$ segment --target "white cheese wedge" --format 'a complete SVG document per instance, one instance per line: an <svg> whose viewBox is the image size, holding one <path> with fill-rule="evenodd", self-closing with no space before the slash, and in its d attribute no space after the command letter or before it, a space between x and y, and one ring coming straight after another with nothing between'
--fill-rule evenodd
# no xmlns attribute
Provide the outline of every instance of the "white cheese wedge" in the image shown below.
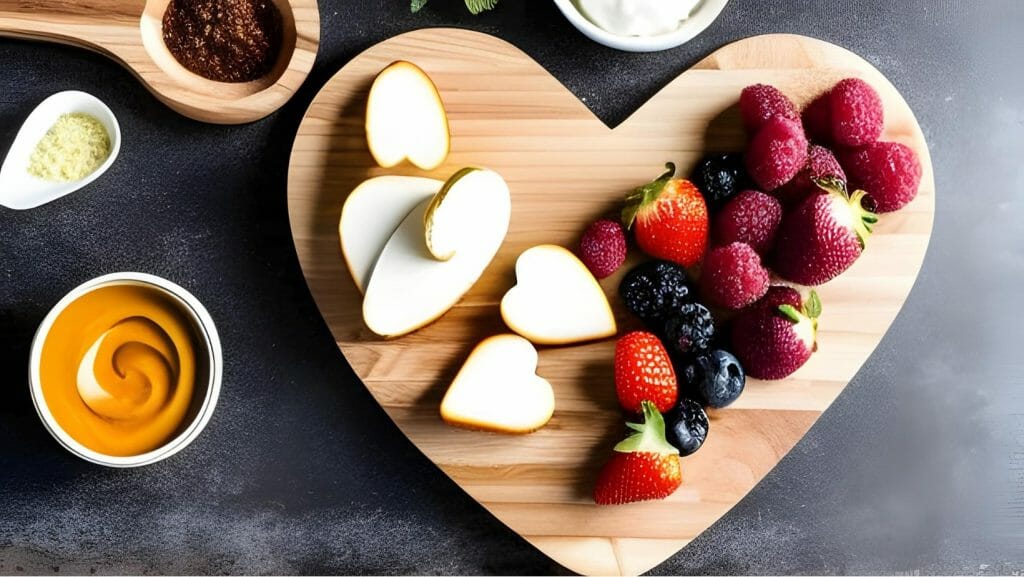
<svg viewBox="0 0 1024 577"><path fill-rule="evenodd" d="M376 334L387 337L394 337L409 333L437 319L450 309L474 285L496 254L506 235L511 215L511 201L509 188L501 176L491 170L479 169L462 175L459 186L471 187L475 191L459 202L461 209L471 216L463 220L464 234L460 235L461 241L450 260L440 261L432 256L426 247L424 218L431 199L421 203L408 215L385 245L374 268L366 289L363 305L363 317L368 327Z"/></svg>
<svg viewBox="0 0 1024 577"><path fill-rule="evenodd" d="M444 186L442 181L427 178L403 176L380 176L363 182L349 194L343 206L339 226L341 249L352 277L359 289L364 292L374 266L383 248L400 224L416 206L433 197Z"/></svg>
<svg viewBox="0 0 1024 577"><path fill-rule="evenodd" d="M539 245L522 252L516 263L517 285L508 291L501 302L501 314L507 325L514 331L538 344L567 344L615 336L617 328L613 313L602 289L585 265L572 253L563 247L552 245Z"/></svg>
<svg viewBox="0 0 1024 577"><path fill-rule="evenodd" d="M542 427L551 419L555 406L555 397L550 383L536 374L538 353L530 342L518 335L504 334L487 338L476 346L451 384L441 404L440 411L442 419L449 424L474 429L505 433L529 433Z"/></svg>

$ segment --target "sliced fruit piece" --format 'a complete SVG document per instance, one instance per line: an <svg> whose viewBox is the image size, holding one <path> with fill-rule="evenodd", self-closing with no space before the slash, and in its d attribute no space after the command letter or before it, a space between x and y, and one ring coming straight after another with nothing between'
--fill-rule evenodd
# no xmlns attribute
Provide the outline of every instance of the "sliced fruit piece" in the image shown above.
<svg viewBox="0 0 1024 577"><path fill-rule="evenodd" d="M507 233L511 212L511 200L507 184L499 177L490 181L501 191L486 195L489 200L465 226L466 238L474 239L447 261L437 261L429 252L424 242L424 219L430 200L424 201L410 213L387 242L378 259L368 284L363 304L363 317L368 327L376 334L387 337L396 337L413 331L437 319L450 309L472 287L495 256Z"/></svg>
<svg viewBox="0 0 1024 577"><path fill-rule="evenodd" d="M417 205L434 196L441 188L444 183L435 179L404 176L380 176L363 182L350 193L343 206L339 226L339 235L342 252L351 275L360 290L364 292L374 266L383 248L400 224Z"/></svg>
<svg viewBox="0 0 1024 577"><path fill-rule="evenodd" d="M487 338L474 348L450 386L441 404L440 411L442 419L451 425L503 433L528 433L543 427L552 416L555 405L554 393L549 382L536 374L538 355L532 344L518 335L504 334Z"/></svg>
<svg viewBox="0 0 1024 577"><path fill-rule="evenodd" d="M583 263L567 249L553 245L539 245L526 250L517 258L516 269L517 285L511 288L502 299L501 312L503 319L511 329L538 344L566 344L614 336L617 329L614 317L603 290Z"/></svg>
<svg viewBox="0 0 1024 577"><path fill-rule="evenodd" d="M664 419L651 401L643 401L642 406L644 420L643 424L627 423L628 428L635 432L615 446L613 456L599 473L594 490L594 501L599 505L621 504L640 501L662 499L676 491L682 482L681 468L678 450L667 442Z"/></svg>
<svg viewBox="0 0 1024 577"><path fill-rule="evenodd" d="M406 61L396 61L378 74L369 92L366 115L366 133L369 149L376 162L384 168L390 168L407 159L416 166L424 170L431 170L441 165L447 157L450 149L450 136L448 120L442 100L436 87L427 74L416 65Z"/></svg>
<svg viewBox="0 0 1024 577"><path fill-rule="evenodd" d="M481 212L488 211L493 204L502 202L500 196L508 194L508 188L501 176L492 171L474 167L467 167L458 171L446 182L428 206L424 218L425 239L427 247L433 257L443 261L451 259L459 248L479 242L478 233L474 222Z"/></svg>

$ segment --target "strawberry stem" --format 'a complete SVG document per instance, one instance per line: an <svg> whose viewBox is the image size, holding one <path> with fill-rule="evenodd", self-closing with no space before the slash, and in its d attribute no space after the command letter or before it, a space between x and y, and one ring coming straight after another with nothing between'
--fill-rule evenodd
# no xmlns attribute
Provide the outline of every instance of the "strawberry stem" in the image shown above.
<svg viewBox="0 0 1024 577"><path fill-rule="evenodd" d="M643 424L631 423L626 423L627 427L635 432L631 434L624 440L615 445L614 450L618 452L628 453L635 452L646 452L664 454L678 454L678 449L667 442L665 435L665 425L663 417L651 401L645 400L641 403L644 420Z"/></svg>
<svg viewBox="0 0 1024 577"><path fill-rule="evenodd" d="M828 175L828 177L814 179L814 183L820 188L831 194L841 196L848 204L853 217L854 231L863 250L866 246L867 238L872 234L872 226L878 222L878 216L862 204L868 192L861 190L857 190L850 194L844 181Z"/></svg>
<svg viewBox="0 0 1024 577"><path fill-rule="evenodd" d="M796 308L791 305L787 304L782 304L784 305L779 305L778 309L782 314L788 320L794 323L799 323L803 315Z"/></svg>
<svg viewBox="0 0 1024 577"><path fill-rule="evenodd" d="M637 215L642 208L656 201L667 184L675 174L676 168L675 164L667 161L665 172L655 180L636 188L625 197L626 204L621 213L622 222L626 229L630 229Z"/></svg>

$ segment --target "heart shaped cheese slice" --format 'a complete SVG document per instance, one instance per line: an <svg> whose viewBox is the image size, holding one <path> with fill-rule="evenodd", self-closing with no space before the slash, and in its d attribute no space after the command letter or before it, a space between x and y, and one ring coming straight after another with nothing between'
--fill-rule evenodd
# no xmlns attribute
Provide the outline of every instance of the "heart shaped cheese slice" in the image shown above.
<svg viewBox="0 0 1024 577"><path fill-rule="evenodd" d="M404 61L397 61L386 68L377 76L369 92L366 113L366 134L368 147L373 157L381 167L389 168L397 165L406 159L422 170L431 170L441 165L447 157L450 149L450 131L446 112L436 86L423 70L414 64Z"/></svg>
<svg viewBox="0 0 1024 577"><path fill-rule="evenodd" d="M543 427L552 416L555 404L553 389L548 381L536 374L538 355L531 342L517 335L505 334L487 338L476 346L451 384L441 404L441 418L449 424L475 429L506 433L528 433Z"/></svg>
<svg viewBox="0 0 1024 577"><path fill-rule="evenodd" d="M511 200L508 186L500 175L489 170L480 169L473 172L471 185L478 189L468 195L466 211L474 216L460 224L465 229L459 237L467 240L448 261L439 261L430 254L425 243L425 215L431 199L425 200L408 215L385 245L377 261L367 286L363 303L363 317L366 324L374 333L387 337L394 337L409 333L437 319L453 306L472 287L496 254L506 235L511 215Z"/></svg>
<svg viewBox="0 0 1024 577"><path fill-rule="evenodd" d="M366 180L350 193L343 206L339 226L339 235L342 252L351 275L359 289L364 292L374 266L384 246L401 223L415 207L438 193L444 182L430 178L401 176L381 176Z"/></svg>
<svg viewBox="0 0 1024 577"><path fill-rule="evenodd" d="M518 257L515 269L518 284L507 292L501 302L501 315L511 329L538 344L567 344L614 336L617 330L615 319L603 290L586 267L573 253L562 247L554 245L538 245L527 250Z"/></svg>

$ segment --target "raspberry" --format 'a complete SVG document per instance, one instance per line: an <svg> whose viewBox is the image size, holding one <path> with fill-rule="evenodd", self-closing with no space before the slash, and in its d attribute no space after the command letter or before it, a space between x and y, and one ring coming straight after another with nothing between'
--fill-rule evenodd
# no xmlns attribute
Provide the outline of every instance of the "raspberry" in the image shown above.
<svg viewBox="0 0 1024 577"><path fill-rule="evenodd" d="M735 242L726 246L712 249L705 258L702 269L701 284L702 294L710 303L729 309L740 309L757 301L767 292L769 285L769 274L758 255L751 246L741 242Z"/></svg>
<svg viewBox="0 0 1024 577"><path fill-rule="evenodd" d="M748 243L760 256L765 254L773 247L775 235L782 218L782 208L778 200L772 196L753 190L748 190L741 193L728 203L716 217L713 228L715 246L724 246L736 242Z"/></svg>
<svg viewBox="0 0 1024 577"><path fill-rule="evenodd" d="M770 192L792 179L806 164L808 152L808 143L800 122L779 116L767 120L748 145L745 158L748 171L756 184L764 191Z"/></svg>
<svg viewBox="0 0 1024 577"><path fill-rule="evenodd" d="M830 120L832 141L840 146L847 147L861 146L876 141L882 133L884 120L883 104L879 94L866 82L857 78L843 79L833 87L829 94Z"/></svg>
<svg viewBox="0 0 1024 577"><path fill-rule="evenodd" d="M862 147L840 152L840 159L848 174L850 188L865 190L875 203L876 213L890 212L900 209L916 197L922 176L922 167L916 153L910 148L900 143L890 142L875 142Z"/></svg>
<svg viewBox="0 0 1024 577"><path fill-rule="evenodd" d="M788 206L794 206L810 195L822 192L820 188L814 183L814 179L832 177L846 183L847 179L844 171L833 153L826 148L812 144L809 148L808 160L805 166L792 180L773 192L774 196Z"/></svg>
<svg viewBox="0 0 1024 577"><path fill-rule="evenodd" d="M625 235L620 223L610 219L601 219L591 224L584 233L580 241L579 252L581 260L597 279L601 279L611 275L623 264L627 251Z"/></svg>
<svg viewBox="0 0 1024 577"><path fill-rule="evenodd" d="M830 113L829 104L829 93L827 92L819 96L804 108L802 115L802 121L808 138L816 142L825 143L831 143Z"/></svg>
<svg viewBox="0 0 1024 577"><path fill-rule="evenodd" d="M739 101L739 106L744 126L749 134L755 134L769 118L779 116L793 120L799 120L799 114L793 102L774 86L762 84L756 84L747 87L742 90Z"/></svg>

